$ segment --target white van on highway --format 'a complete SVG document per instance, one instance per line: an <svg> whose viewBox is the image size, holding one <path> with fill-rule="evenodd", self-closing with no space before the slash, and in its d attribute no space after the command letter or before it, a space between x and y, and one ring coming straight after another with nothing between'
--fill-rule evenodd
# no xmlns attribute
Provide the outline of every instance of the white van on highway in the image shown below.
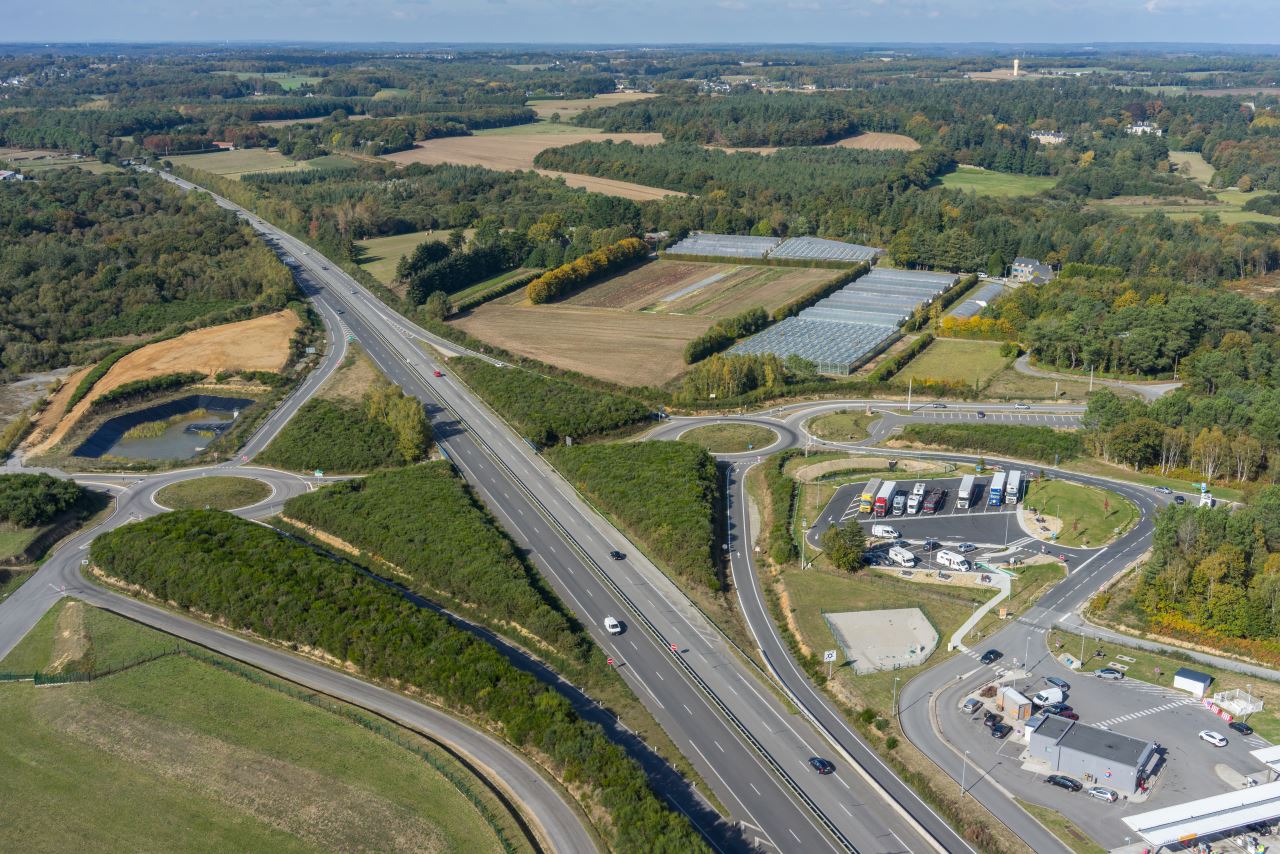
<svg viewBox="0 0 1280 854"><path fill-rule="evenodd" d="M892 546L888 552L888 556L891 562L899 566L906 567L914 567L916 564L916 556L908 549L898 546Z"/></svg>
<svg viewBox="0 0 1280 854"><path fill-rule="evenodd" d="M968 571L972 568L970 562L962 555L957 552L949 550L942 550L937 553L935 559L940 566L959 571Z"/></svg>
<svg viewBox="0 0 1280 854"><path fill-rule="evenodd" d="M874 524L871 530L872 537L878 538L895 539L900 538L900 533L890 525L882 524Z"/></svg>

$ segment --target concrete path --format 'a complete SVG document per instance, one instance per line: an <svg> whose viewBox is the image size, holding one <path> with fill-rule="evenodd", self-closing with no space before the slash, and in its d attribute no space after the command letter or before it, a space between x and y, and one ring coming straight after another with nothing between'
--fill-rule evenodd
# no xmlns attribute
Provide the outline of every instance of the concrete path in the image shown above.
<svg viewBox="0 0 1280 854"><path fill-rule="evenodd" d="M1133 391L1149 403L1182 386L1182 381L1145 383L1139 382L1131 382L1102 378L1094 378L1092 382L1095 388L1099 386L1117 388ZM1026 375L1049 379L1078 382L1086 380L1087 378L1071 374L1050 371L1031 366L1028 355L1023 355L1014 362L1015 370Z"/></svg>

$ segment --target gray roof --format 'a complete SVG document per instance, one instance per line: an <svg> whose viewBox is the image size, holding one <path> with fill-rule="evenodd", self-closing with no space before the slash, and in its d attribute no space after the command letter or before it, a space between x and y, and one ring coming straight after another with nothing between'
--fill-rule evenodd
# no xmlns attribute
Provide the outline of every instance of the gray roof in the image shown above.
<svg viewBox="0 0 1280 854"><path fill-rule="evenodd" d="M1209 685L1215 678L1208 674L1185 667L1177 670L1175 674L1175 678L1181 678L1191 680L1205 685Z"/></svg>
<svg viewBox="0 0 1280 854"><path fill-rule="evenodd" d="M869 261L883 254L885 250L851 243L808 236L789 238L768 253L770 258L810 259L817 260L848 261L852 262Z"/></svg>
<svg viewBox="0 0 1280 854"><path fill-rule="evenodd" d="M1002 285L995 283L985 285L974 292L964 301L950 312L951 316L962 318L975 316L995 299L1003 293L1004 289Z"/></svg>
<svg viewBox="0 0 1280 854"><path fill-rule="evenodd" d="M773 353L783 358L793 354L817 364L820 370L847 373L851 366L881 346L895 331L894 326L799 317L790 317L739 343L729 351L734 354L753 353Z"/></svg>
<svg viewBox="0 0 1280 854"><path fill-rule="evenodd" d="M772 249L781 242L781 238L752 236L726 235L694 232L667 250L672 253L679 254L727 257L762 258Z"/></svg>
<svg viewBox="0 0 1280 854"><path fill-rule="evenodd" d="M1012 261L1013 265L1027 266L1040 265L1040 260L1023 256L1018 256Z"/></svg>
<svg viewBox="0 0 1280 854"><path fill-rule="evenodd" d="M1059 747L1068 748L1102 759L1130 767L1137 767L1153 743L1112 731L1065 719L1055 715L1047 715L1045 721L1034 731L1037 737L1052 738Z"/></svg>

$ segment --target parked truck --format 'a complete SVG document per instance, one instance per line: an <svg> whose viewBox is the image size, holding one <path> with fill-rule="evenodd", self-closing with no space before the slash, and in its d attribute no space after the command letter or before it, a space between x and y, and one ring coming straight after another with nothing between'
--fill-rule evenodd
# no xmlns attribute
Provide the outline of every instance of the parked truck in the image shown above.
<svg viewBox="0 0 1280 854"><path fill-rule="evenodd" d="M860 500L859 512L864 513L871 513L873 509L875 500L882 483L882 479L872 479L865 484L861 491Z"/></svg>
<svg viewBox="0 0 1280 854"><path fill-rule="evenodd" d="M1004 472L997 472L993 477L988 489L988 506L998 506L1002 504L1004 499L1003 496L1006 480L1006 476Z"/></svg>
<svg viewBox="0 0 1280 854"><path fill-rule="evenodd" d="M1005 489L1006 493L1005 498L1005 503L1011 504L1015 504L1019 502L1022 494L1023 472L1019 470L1014 470L1009 473Z"/></svg>
<svg viewBox="0 0 1280 854"><path fill-rule="evenodd" d="M956 509L965 509L969 508L974 491L976 479L974 475L965 475L962 480L957 497Z"/></svg>
<svg viewBox="0 0 1280 854"><path fill-rule="evenodd" d="M874 506L874 515L877 517L883 517L887 515L890 509L890 503L897 490L897 485L896 481L887 481L882 484L880 490L876 496Z"/></svg>

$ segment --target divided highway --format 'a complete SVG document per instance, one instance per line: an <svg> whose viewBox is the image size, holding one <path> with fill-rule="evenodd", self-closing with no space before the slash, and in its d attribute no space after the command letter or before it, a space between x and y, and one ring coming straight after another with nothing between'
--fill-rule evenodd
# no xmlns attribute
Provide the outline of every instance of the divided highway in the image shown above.
<svg viewBox="0 0 1280 854"><path fill-rule="evenodd" d="M752 844L781 851L921 852L931 850L969 850L933 813L915 802L900 805L846 762L831 777L817 777L806 764L809 756L829 754L827 738L770 692L719 631L663 574L591 507L550 467L462 385L449 376L434 377L440 367L421 345L422 341L453 355L462 350L430 335L391 310L306 245L221 198L219 204L237 211L304 267L314 284L313 301L332 310L391 380L425 402L441 447L595 637L620 662L622 675L730 811L742 830L730 847ZM601 621L607 613L622 618L629 630L617 638L602 632ZM616 547L628 553L628 559L616 563L605 556ZM711 839L724 837L703 824Z"/></svg>

